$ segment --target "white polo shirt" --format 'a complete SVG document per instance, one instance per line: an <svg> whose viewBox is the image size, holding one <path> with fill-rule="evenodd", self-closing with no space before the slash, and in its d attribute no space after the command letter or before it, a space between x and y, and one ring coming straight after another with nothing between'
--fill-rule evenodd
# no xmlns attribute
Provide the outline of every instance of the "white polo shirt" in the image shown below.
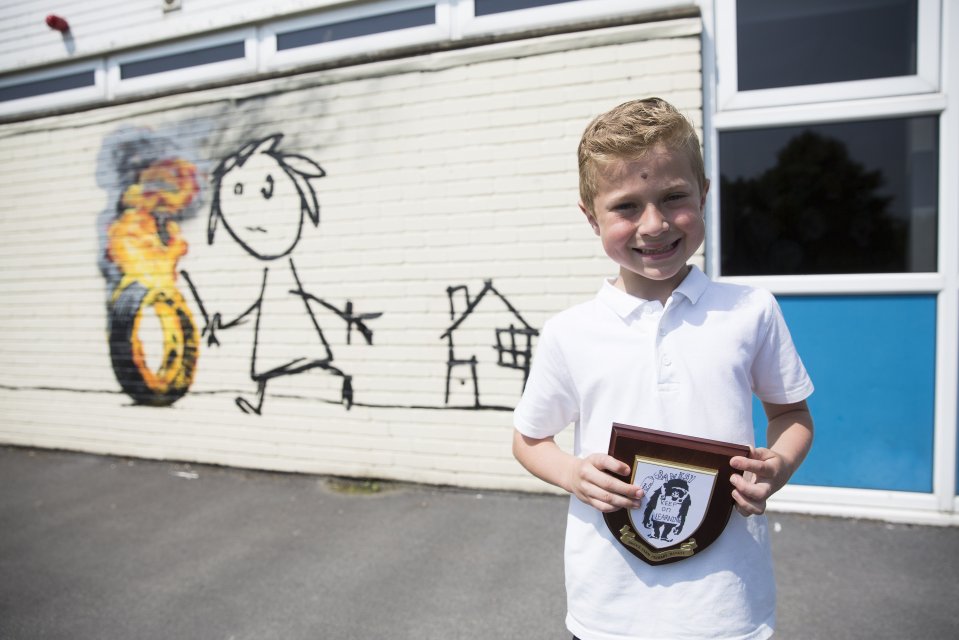
<svg viewBox="0 0 959 640"><path fill-rule="evenodd" d="M753 444L752 396L777 404L795 403L809 396L814 388L794 347L777 302L769 292L738 285L712 282L695 266L665 304L636 298L605 282L597 297L550 318L541 334L524 394L514 413L514 426L523 434L537 439L555 435L573 422L575 454L581 456L608 450L612 422L616 422L742 444ZM744 518L734 511L725 532L707 549L689 559L662 566L649 566L621 547L610 534L600 512L572 497L568 514L566 546L567 627L582 640L717 638L765 638L771 636L775 618L775 592L765 517Z"/></svg>

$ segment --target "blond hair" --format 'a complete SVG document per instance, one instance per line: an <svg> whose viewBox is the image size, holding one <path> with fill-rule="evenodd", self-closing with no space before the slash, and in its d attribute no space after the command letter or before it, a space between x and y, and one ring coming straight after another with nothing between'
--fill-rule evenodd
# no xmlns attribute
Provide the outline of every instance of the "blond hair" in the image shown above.
<svg viewBox="0 0 959 640"><path fill-rule="evenodd" d="M598 171L601 167L615 161L637 159L659 143L670 149L684 152L689 159L701 192L705 189L706 179L703 159L698 138L690 121L667 101L655 97L626 102L595 118L587 127L582 136L578 149L578 157L581 201L589 211L593 211L593 201L597 193Z"/></svg>

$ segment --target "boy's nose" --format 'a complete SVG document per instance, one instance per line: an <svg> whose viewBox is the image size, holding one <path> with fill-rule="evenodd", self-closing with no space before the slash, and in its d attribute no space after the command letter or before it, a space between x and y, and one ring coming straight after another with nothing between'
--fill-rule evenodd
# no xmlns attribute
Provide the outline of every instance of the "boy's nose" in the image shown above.
<svg viewBox="0 0 959 640"><path fill-rule="evenodd" d="M665 232L669 227L668 222L657 207L650 205L643 212L640 218L638 228L638 232L643 235L650 236L657 236Z"/></svg>

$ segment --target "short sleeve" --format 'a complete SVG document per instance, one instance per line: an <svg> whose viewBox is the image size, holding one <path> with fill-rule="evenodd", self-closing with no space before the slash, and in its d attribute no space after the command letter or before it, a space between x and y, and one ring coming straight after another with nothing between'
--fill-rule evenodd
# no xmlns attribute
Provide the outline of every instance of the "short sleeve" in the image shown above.
<svg viewBox="0 0 959 640"><path fill-rule="evenodd" d="M788 404L798 402L805 399L812 394L814 388L795 346L777 301L770 293L765 293L768 297L768 303L765 315L765 334L759 343L757 353L752 366L753 391L761 401L778 404Z"/></svg>
<svg viewBox="0 0 959 640"><path fill-rule="evenodd" d="M533 359L529 376L521 399L514 411L514 426L521 434L538 439L554 436L578 418L578 400L561 347L561 339L553 321L548 321L543 328Z"/></svg>

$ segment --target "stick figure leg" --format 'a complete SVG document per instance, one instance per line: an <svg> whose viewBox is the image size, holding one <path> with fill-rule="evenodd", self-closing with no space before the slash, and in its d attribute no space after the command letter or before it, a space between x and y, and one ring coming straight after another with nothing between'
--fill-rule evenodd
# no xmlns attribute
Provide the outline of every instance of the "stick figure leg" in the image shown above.
<svg viewBox="0 0 959 640"><path fill-rule="evenodd" d="M266 380L264 379L259 380L255 405L245 398L240 396L235 399L235 402L240 409L245 413L250 414L261 415L263 402L265 393Z"/></svg>

